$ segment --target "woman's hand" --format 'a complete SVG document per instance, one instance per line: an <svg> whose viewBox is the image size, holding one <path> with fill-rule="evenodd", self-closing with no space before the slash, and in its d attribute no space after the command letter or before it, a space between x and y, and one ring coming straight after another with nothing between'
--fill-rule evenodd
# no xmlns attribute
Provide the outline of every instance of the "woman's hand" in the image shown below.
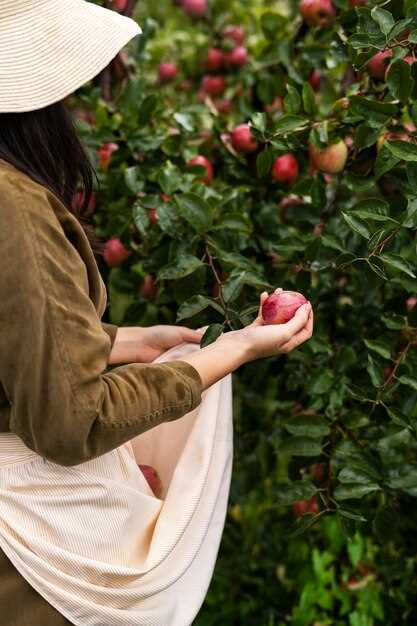
<svg viewBox="0 0 417 626"><path fill-rule="evenodd" d="M314 316L312 308L309 302L298 309L295 315L290 321L285 324L275 325L265 325L262 318L262 308L263 304L268 297L268 292L261 293L261 300L258 315L254 322L241 331L243 339L248 345L248 360L254 360L260 358L274 356L281 354L289 353L311 338L314 324ZM279 293L283 289L277 289L274 293Z"/></svg>
<svg viewBox="0 0 417 626"><path fill-rule="evenodd" d="M148 363L153 361L163 353L173 347L185 342L194 343L199 343L202 337L203 331L197 331L181 326L159 325L145 328L139 327L119 327L117 331L116 338L110 355L109 364L115 364L132 363L136 362Z"/></svg>

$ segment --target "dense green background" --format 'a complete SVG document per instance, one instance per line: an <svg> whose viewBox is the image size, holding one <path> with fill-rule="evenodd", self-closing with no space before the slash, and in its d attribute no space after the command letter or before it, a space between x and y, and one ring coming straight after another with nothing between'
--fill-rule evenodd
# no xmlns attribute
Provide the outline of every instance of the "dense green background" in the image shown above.
<svg viewBox="0 0 417 626"><path fill-rule="evenodd" d="M316 313L316 333L308 344L291 355L246 366L235 377L235 462L229 513L214 580L196 626L253 625L336 626L416 625L417 621L417 359L416 342L417 308L407 311L407 300L417 294L416 268L417 186L417 65L401 60L417 52L417 16L414 0L371 1L353 10L347 0L334 0L338 18L322 28L304 24L297 11L298 1L246 0L209 0L210 12L202 19L191 20L176 2L141 0L133 11L146 33L93 84L81 90L72 104L78 109L80 131L98 167L101 189L97 194L96 225L101 236L120 238L132 254L118 267L100 266L107 279L110 298L109 321L123 325L163 323L212 324L212 336L252 320L260 290L278 286L303 292L312 300ZM220 70L228 82L224 97L233 102L232 112L218 113L215 99L198 96L208 46L232 47L222 32L230 23L244 26L250 61L242 68ZM308 142L320 147L341 137L349 143L349 160L343 173L329 177L309 169ZM270 173L273 158L290 151L296 156L301 174L292 188L272 181ZM228 134L239 124L251 121L260 149L247 157L232 150ZM384 47L393 49L392 65L384 81L371 78L365 62ZM188 170L186 162L199 153L209 157L216 173L212 185L200 183L202 169ZM295 518L292 503L314 496L321 512ZM164 86L157 81L159 62L177 62L178 78ZM97 149L107 141L119 144L107 169L99 165ZM314 93L307 80L314 68L321 72L320 92ZM284 109L267 114L265 106L282 96ZM158 223L149 220L151 208L157 209ZM399 133L382 143L381 137L388 131ZM149 290L149 276L157 278L156 288ZM299 198L295 203L281 202L290 196Z"/></svg>

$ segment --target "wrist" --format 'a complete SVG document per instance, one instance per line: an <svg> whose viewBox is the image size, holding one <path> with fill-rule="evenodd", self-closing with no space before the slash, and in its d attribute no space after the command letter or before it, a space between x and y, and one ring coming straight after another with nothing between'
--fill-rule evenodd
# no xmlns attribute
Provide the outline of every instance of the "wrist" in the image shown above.
<svg viewBox="0 0 417 626"><path fill-rule="evenodd" d="M219 348L224 350L225 353L228 357L233 356L236 364L235 370L236 369L252 359L251 354L251 343L249 338L245 332L245 329L236 331L232 331L225 333L216 341L214 345L218 344Z"/></svg>

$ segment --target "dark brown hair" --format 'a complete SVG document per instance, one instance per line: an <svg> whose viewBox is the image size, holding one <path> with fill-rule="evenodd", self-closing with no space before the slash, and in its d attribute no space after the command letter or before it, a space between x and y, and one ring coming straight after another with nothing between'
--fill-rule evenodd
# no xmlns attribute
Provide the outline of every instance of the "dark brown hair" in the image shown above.
<svg viewBox="0 0 417 626"><path fill-rule="evenodd" d="M102 254L103 242L96 234L88 209L92 194L94 178L98 182L97 175L85 149L78 137L72 113L63 100L42 109L20 113L0 113L0 158L6 161L55 194L78 219L85 231L95 254ZM81 197L82 201L76 204L75 197Z"/></svg>

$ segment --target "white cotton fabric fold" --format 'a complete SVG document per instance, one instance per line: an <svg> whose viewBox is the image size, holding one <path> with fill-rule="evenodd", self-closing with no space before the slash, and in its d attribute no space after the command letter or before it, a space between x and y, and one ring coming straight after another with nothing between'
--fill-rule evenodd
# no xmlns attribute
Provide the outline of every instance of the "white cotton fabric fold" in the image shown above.
<svg viewBox="0 0 417 626"><path fill-rule="evenodd" d="M227 376L204 392L200 406L183 418L157 426L117 449L96 459L74 467L63 467L45 460L27 448L19 438L10 433L0 434L0 547L23 576L44 598L76 626L190 626L201 608L212 576L224 526L231 478L233 449L232 396L231 376ZM162 499L155 498L137 463L152 465L160 475L163 485ZM164 354L157 362L178 360L199 347L191 344L184 344Z"/></svg>
<svg viewBox="0 0 417 626"><path fill-rule="evenodd" d="M83 0L0 0L0 112L23 112L43 108L63 99L100 73L131 39L143 31L133 19L122 15L117 12Z"/></svg>

